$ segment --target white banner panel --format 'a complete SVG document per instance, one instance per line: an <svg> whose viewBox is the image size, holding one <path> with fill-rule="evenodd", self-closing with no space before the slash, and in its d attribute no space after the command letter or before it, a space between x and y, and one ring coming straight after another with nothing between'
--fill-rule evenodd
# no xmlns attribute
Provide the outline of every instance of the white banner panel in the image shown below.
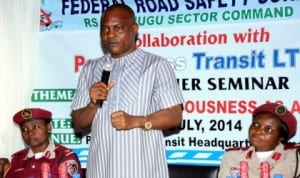
<svg viewBox="0 0 300 178"><path fill-rule="evenodd" d="M79 138L74 135L70 114L70 104L74 96L80 69L88 60L92 60L102 55L99 37L99 16L107 6L116 3L124 3L130 6L135 10L140 28L139 38L136 42L138 46L150 52L158 54L164 57L172 64L177 76L178 83L184 95L184 119L180 127L166 131L166 152L169 164L206 165L219 165L224 149L235 146L248 146L248 128L251 121L251 113L255 107L266 102L276 102L285 104L299 119L300 113L299 81L300 71L300 41L299 37L300 15L300 1L274 0L245 0L241 1L229 0L214 1L210 0L130 0L126 1L92 0L44 0L41 7L40 60L34 89L31 100L31 105L48 108L53 111L53 140L74 149L85 168L90 136ZM299 142L299 133L291 140Z"/></svg>

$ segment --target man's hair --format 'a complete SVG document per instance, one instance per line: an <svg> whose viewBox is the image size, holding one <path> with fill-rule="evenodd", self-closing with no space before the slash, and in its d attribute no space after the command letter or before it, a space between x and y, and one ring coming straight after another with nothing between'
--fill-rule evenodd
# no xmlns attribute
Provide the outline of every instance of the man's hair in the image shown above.
<svg viewBox="0 0 300 178"><path fill-rule="evenodd" d="M120 9L124 10L127 14L132 20L133 23L136 23L136 20L135 13L131 7L125 4L114 4L110 6L106 9L104 10L102 15L101 18L102 20L102 18L105 14L105 13L110 11L113 10L117 9L120 10Z"/></svg>

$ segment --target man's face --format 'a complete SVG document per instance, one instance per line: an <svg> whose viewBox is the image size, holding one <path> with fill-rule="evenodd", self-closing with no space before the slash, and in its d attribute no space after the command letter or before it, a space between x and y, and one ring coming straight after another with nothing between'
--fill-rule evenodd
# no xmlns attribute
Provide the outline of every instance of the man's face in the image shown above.
<svg viewBox="0 0 300 178"><path fill-rule="evenodd" d="M281 138L280 134L281 130L281 123L279 119L275 116L273 114L265 113L261 113L257 115L256 115L250 127L249 128L249 137L251 145L254 146L256 151L269 151L274 149L279 143Z"/></svg>
<svg viewBox="0 0 300 178"><path fill-rule="evenodd" d="M44 120L38 120L32 119L21 124L20 126L22 137L25 143L35 152L40 152L44 151L47 147L49 143L48 136L51 130L51 125Z"/></svg>
<svg viewBox="0 0 300 178"><path fill-rule="evenodd" d="M133 22L132 17L127 12L122 9L114 9L109 11L104 14L101 20L101 26L100 33L102 45L107 52L111 53L112 57L117 58L119 58L127 55L134 51L136 47L135 46L135 39L138 32L138 25Z"/></svg>

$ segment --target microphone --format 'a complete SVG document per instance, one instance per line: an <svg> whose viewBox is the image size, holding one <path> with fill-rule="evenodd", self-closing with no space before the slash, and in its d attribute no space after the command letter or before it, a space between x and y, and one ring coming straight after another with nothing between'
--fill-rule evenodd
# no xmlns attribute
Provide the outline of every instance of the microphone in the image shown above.
<svg viewBox="0 0 300 178"><path fill-rule="evenodd" d="M105 83L107 86L109 79L110 73L112 70L112 64L108 62L106 62L103 67L102 77L101 78L101 82ZM99 99L98 101L97 99L97 105L100 107L98 108L102 108L103 102L103 100Z"/></svg>

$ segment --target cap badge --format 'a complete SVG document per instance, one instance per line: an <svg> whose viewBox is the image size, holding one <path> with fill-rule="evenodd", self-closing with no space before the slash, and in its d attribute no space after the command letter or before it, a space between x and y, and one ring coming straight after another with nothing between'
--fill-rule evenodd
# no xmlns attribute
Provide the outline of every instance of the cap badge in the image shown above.
<svg viewBox="0 0 300 178"><path fill-rule="evenodd" d="M282 116L286 114L287 112L287 108L281 105L277 106L275 109L275 113L280 116Z"/></svg>
<svg viewBox="0 0 300 178"><path fill-rule="evenodd" d="M25 119L31 119L33 114L32 111L33 110L28 109L24 109L21 114L21 116Z"/></svg>

